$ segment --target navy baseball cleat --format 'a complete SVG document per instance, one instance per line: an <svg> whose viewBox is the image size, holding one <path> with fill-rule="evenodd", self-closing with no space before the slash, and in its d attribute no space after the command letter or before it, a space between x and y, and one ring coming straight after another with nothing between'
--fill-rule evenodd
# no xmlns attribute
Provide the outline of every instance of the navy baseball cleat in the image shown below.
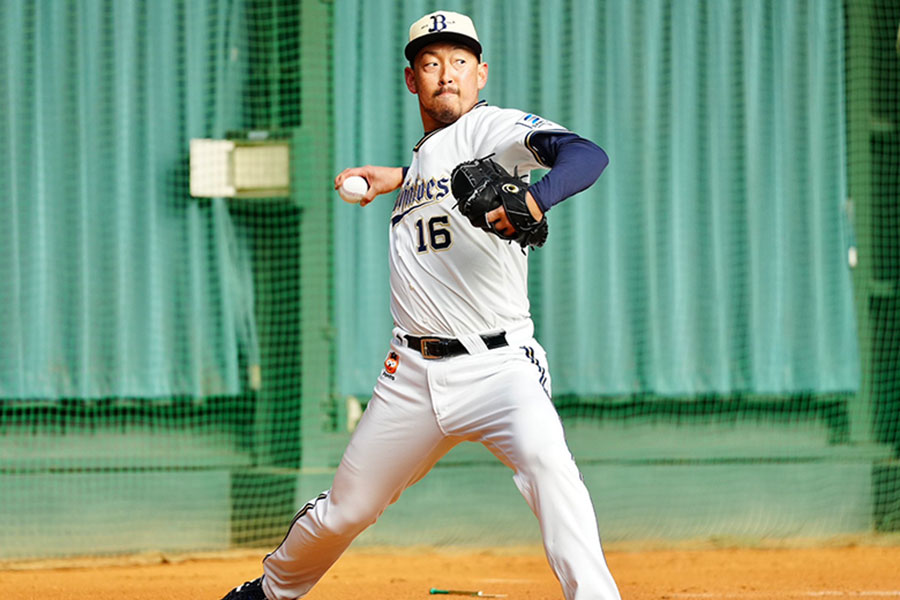
<svg viewBox="0 0 900 600"><path fill-rule="evenodd" d="M229 592L222 600L267 600L261 586L262 577L244 583Z"/></svg>

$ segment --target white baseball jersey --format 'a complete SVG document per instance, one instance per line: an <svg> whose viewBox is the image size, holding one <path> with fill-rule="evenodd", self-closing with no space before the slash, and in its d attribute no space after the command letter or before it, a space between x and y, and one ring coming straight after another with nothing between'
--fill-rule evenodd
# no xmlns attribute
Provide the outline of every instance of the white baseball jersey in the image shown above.
<svg viewBox="0 0 900 600"><path fill-rule="evenodd" d="M605 561L590 496L566 443L563 427L551 400L552 389L545 351L533 337L527 294L527 255L518 243L509 243L474 226L459 212L449 184L452 170L459 163L489 155L511 172L525 174L542 165L528 143L533 132L565 129L522 111L495 108L480 103L454 123L428 134L417 145L390 221L392 312L396 324L382 371L366 409L340 462L331 488L310 501L297 514L282 544L266 557L260 586L269 600L294 600L307 594L359 533L374 522L403 491L426 475L436 462L457 444L469 441L483 444L514 472L513 480L539 520L549 563L562 585L566 600L621 600ZM467 351L441 358L423 355L423 347L409 339L410 335L456 338ZM489 349L480 335L504 330L504 344Z"/></svg>
<svg viewBox="0 0 900 600"><path fill-rule="evenodd" d="M411 163L393 209L390 225L391 308L395 324L403 330L418 335L428 334L449 337L515 328L530 318L527 290L527 254L519 244L508 242L475 227L458 210L450 188L450 175L455 166L463 162L489 155L511 173L528 176L532 169L544 167L529 144L530 136L537 131L567 131L559 125L516 109L502 109L481 102L454 123L425 135L415 146Z"/></svg>

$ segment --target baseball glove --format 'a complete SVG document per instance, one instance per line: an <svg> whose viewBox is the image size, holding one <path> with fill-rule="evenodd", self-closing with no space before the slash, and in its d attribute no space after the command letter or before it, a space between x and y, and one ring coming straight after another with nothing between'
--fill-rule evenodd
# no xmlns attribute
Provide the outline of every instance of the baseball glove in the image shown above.
<svg viewBox="0 0 900 600"><path fill-rule="evenodd" d="M458 203L459 210L476 227L505 239L518 242L523 248L529 246L539 247L543 245L548 235L548 225L546 217L536 222L531 214L526 203L527 186L522 180L509 174L504 168L489 157L462 163L456 166L451 174L451 190ZM509 221L516 231L510 236L504 235L487 222L486 214L500 206L504 206Z"/></svg>

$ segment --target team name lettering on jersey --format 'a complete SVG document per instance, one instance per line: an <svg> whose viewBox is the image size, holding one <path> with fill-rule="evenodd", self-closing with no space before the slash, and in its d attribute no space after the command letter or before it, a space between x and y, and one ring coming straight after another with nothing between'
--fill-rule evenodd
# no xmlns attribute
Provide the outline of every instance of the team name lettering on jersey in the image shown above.
<svg viewBox="0 0 900 600"><path fill-rule="evenodd" d="M414 210L440 201L450 193L450 176L444 176L438 179L432 177L426 181L419 178L404 185L398 196L393 208L391 222L394 226L401 221L405 215Z"/></svg>

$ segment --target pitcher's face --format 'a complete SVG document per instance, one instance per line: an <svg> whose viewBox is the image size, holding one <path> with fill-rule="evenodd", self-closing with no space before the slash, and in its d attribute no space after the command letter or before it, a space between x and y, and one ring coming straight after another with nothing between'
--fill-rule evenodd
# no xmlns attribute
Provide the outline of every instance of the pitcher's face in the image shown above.
<svg viewBox="0 0 900 600"><path fill-rule="evenodd" d="M412 67L407 67L405 73L407 86L410 92L418 95L421 114L426 132L453 123L472 108L478 101L478 93L487 83L487 64L478 62L476 55L466 46L451 43L441 42L424 47L417 56Z"/></svg>

